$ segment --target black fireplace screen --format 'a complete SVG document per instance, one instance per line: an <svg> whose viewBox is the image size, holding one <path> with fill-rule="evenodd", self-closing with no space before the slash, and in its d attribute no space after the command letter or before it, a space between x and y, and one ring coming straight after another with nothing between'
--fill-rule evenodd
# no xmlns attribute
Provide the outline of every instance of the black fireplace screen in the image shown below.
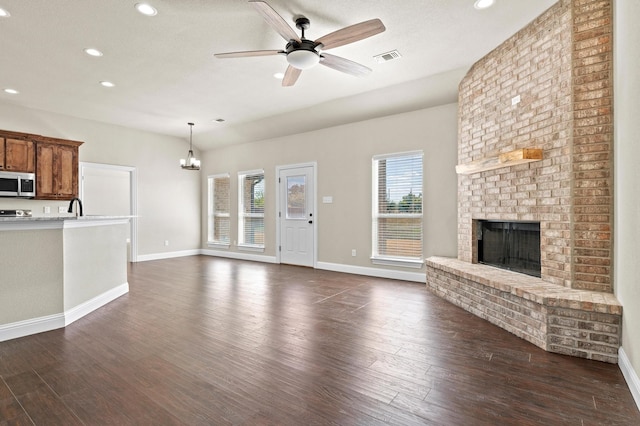
<svg viewBox="0 0 640 426"><path fill-rule="evenodd" d="M479 221L478 234L478 262L538 277L541 277L540 258L540 224L529 222L513 222Z"/></svg>

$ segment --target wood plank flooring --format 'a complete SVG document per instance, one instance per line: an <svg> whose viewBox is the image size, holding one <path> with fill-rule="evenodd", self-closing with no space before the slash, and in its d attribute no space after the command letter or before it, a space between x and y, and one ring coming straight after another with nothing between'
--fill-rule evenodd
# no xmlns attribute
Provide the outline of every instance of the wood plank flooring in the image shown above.
<svg viewBox="0 0 640 426"><path fill-rule="evenodd" d="M129 272L130 293L63 329L0 343L0 425L469 425L640 425L640 416L618 366L548 353L432 295L420 284L286 266L195 256L133 264Z"/></svg>

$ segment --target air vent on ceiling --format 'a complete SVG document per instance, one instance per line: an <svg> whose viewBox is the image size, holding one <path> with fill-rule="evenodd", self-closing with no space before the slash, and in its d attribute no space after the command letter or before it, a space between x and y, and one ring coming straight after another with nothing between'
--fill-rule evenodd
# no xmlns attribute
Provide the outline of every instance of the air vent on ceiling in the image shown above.
<svg viewBox="0 0 640 426"><path fill-rule="evenodd" d="M393 50L388 52L377 55L374 56L375 61L378 63L383 63L392 60L397 59L401 57L400 53L396 50Z"/></svg>

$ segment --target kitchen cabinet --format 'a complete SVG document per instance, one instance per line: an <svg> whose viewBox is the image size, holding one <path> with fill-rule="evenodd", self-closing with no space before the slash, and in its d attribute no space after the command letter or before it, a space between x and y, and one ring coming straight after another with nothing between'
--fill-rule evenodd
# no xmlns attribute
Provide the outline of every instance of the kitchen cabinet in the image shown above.
<svg viewBox="0 0 640 426"><path fill-rule="evenodd" d="M56 141L37 141L36 146L36 199L69 200L78 195L78 148L81 142L54 140Z"/></svg>
<svg viewBox="0 0 640 426"><path fill-rule="evenodd" d="M24 172L35 173L35 146L34 141L9 138L0 138L0 170L16 172Z"/></svg>

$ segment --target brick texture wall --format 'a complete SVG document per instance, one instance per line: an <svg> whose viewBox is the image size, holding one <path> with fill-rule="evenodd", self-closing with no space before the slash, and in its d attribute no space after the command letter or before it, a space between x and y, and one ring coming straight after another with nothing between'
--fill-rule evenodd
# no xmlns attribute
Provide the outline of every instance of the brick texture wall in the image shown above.
<svg viewBox="0 0 640 426"><path fill-rule="evenodd" d="M610 0L561 0L473 66L459 86L459 137L458 164L464 164L521 148L542 148L543 161L459 176L458 211L458 259L469 262L476 262L475 219L539 221L541 225L541 272L543 280L570 288L612 292L611 268L612 208L612 5ZM512 105L514 96L520 96L520 103Z"/></svg>

